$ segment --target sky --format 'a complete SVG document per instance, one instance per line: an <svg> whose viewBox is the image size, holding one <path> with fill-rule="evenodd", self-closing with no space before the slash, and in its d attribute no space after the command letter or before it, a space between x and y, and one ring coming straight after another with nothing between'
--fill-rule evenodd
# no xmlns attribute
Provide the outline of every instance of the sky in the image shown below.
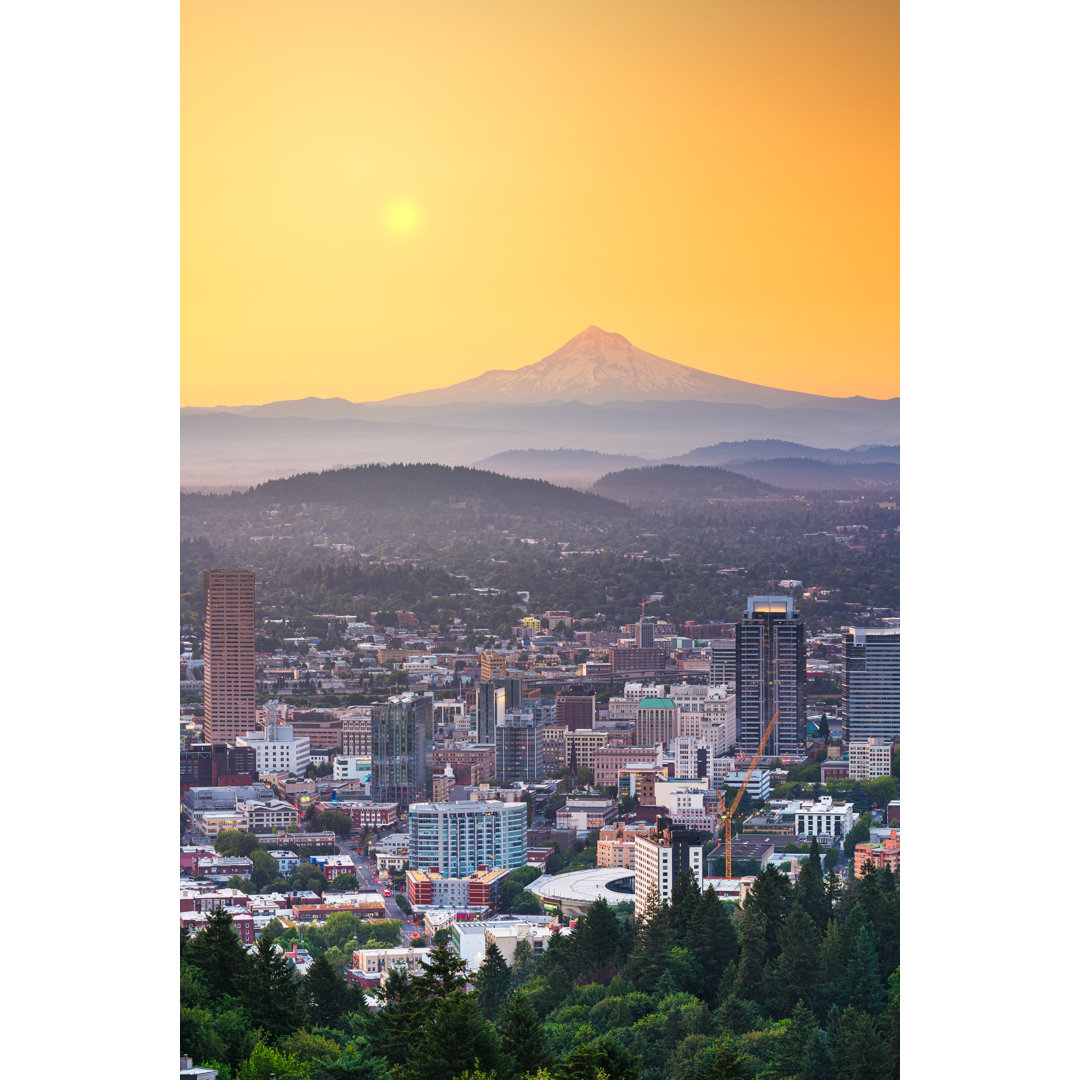
<svg viewBox="0 0 1080 1080"><path fill-rule="evenodd" d="M590 324L621 333L637 346L673 361L750 382L819 394L891 397L899 394L899 10L897 0L632 0L367 3L360 0L183 0L181 15L181 405L239 405L315 395L363 401L443 386L498 368L515 369L543 358Z"/></svg>

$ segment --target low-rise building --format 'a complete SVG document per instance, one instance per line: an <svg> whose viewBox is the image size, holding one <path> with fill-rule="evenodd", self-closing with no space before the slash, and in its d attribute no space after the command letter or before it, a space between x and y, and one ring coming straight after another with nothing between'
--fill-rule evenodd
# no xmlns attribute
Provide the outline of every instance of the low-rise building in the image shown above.
<svg viewBox="0 0 1080 1080"><path fill-rule="evenodd" d="M320 809L331 809L346 814L352 822L355 830L360 831L385 828L397 824L399 817L399 804L395 802L375 802L355 800L339 800L318 804Z"/></svg>
<svg viewBox="0 0 1080 1080"><path fill-rule="evenodd" d="M287 850L269 850L268 853L276 862L278 866L278 870L281 877L287 878L296 872L300 864L300 858L295 852Z"/></svg>
<svg viewBox="0 0 1080 1080"><path fill-rule="evenodd" d="M227 880L234 875L244 878L249 878L254 867L251 858L240 856L220 856L215 854L207 856L202 856L195 859L192 866L193 875L199 877L208 877L214 880Z"/></svg>
<svg viewBox="0 0 1080 1080"><path fill-rule="evenodd" d="M854 824L855 818L853 805L849 802L837 802L830 796L824 796L816 802L805 800L789 802L781 814L793 816L795 836L811 836L823 834L840 838L846 836Z"/></svg>
<svg viewBox="0 0 1080 1080"><path fill-rule="evenodd" d="M851 739L848 744L849 777L854 780L871 780L890 776L892 771L892 754L893 744L891 739L870 737L862 739Z"/></svg>
<svg viewBox="0 0 1080 1080"><path fill-rule="evenodd" d="M502 923L494 922L484 926L484 934L485 944L494 944L508 965L513 965L516 948L521 941L527 941L532 948L534 957L541 955L548 945L555 931L551 925L539 925L535 923L513 922Z"/></svg>
<svg viewBox="0 0 1080 1080"><path fill-rule="evenodd" d="M651 836L655 834L656 824L648 822L633 822L626 824L617 822L600 829L597 845L597 866L605 868L623 868L633 872L634 866L635 842L637 836Z"/></svg>
<svg viewBox="0 0 1080 1080"><path fill-rule="evenodd" d="M872 841L857 844L854 849L853 868L855 876L862 876L867 865L881 869L888 867L894 874L899 875L900 865L900 835L898 830L892 829L889 836L879 841Z"/></svg>
<svg viewBox="0 0 1080 1080"><path fill-rule="evenodd" d="M434 907L480 915L495 907L497 902L499 885L511 871L507 869L481 867L466 877L444 877L436 870L412 869L406 872L407 894L410 904L415 908Z"/></svg>
<svg viewBox="0 0 1080 1080"><path fill-rule="evenodd" d="M581 833L601 828L615 819L617 815L617 807L615 801L605 798L570 798L556 813L556 827L561 829L566 828L573 828Z"/></svg>
<svg viewBox="0 0 1080 1080"><path fill-rule="evenodd" d="M320 854L309 857L309 862L318 866L329 882L345 874L351 874L355 875L356 867L350 856Z"/></svg>
<svg viewBox="0 0 1080 1080"><path fill-rule="evenodd" d="M431 952L430 948L401 947L401 948L367 949L356 950L353 954L353 973L359 980L373 986L385 982L385 977L392 969L402 970L412 977L420 972L422 962L426 961Z"/></svg>
<svg viewBox="0 0 1080 1080"><path fill-rule="evenodd" d="M299 816L296 807L280 799L252 799L240 801L237 805L237 811L243 815L245 829L250 832L263 833L273 832L283 829L287 830L296 828Z"/></svg>

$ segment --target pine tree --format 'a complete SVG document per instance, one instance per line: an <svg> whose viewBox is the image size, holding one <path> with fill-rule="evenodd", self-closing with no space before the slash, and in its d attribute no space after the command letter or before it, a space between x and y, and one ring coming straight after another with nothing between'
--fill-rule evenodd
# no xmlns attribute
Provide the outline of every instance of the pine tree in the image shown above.
<svg viewBox="0 0 1080 1080"><path fill-rule="evenodd" d="M465 988L467 981L466 976L467 964L444 944L431 949L426 960L420 962L422 973L414 978L412 984L416 997L423 1001L437 1001Z"/></svg>
<svg viewBox="0 0 1080 1080"><path fill-rule="evenodd" d="M210 913L206 927L200 930L188 944L184 953L187 962L202 972L207 986L214 1000L218 1000L228 994L237 994L242 983L251 966L251 962L232 924L232 916L220 908Z"/></svg>
<svg viewBox="0 0 1080 1080"><path fill-rule="evenodd" d="M873 945L869 929L865 926L860 926L854 949L848 963L844 981L844 999L856 1008L875 1016L881 1011L883 999L883 991L876 951Z"/></svg>
<svg viewBox="0 0 1080 1080"><path fill-rule="evenodd" d="M269 940L260 939L254 957L254 961L243 980L242 997L253 1027L261 1028L275 1038L288 1034L301 1026L300 994L293 967Z"/></svg>
<svg viewBox="0 0 1080 1080"><path fill-rule="evenodd" d="M836 1080L886 1080L889 1070L889 1056L872 1019L868 1014L848 1006L839 1016L831 1015L829 1026L829 1035L836 1067Z"/></svg>
<svg viewBox="0 0 1080 1080"><path fill-rule="evenodd" d="M747 913L754 912L762 915L766 947L766 956L773 960L779 953L779 935L781 926L790 906L792 887L787 877L779 872L775 866L770 865L758 875L745 900L744 909Z"/></svg>
<svg viewBox="0 0 1080 1080"><path fill-rule="evenodd" d="M563 1062L561 1073L564 1080L596 1080L601 1070L608 1080L639 1080L641 1073L640 1059L629 1052L618 1040L608 1035L602 1035L575 1049Z"/></svg>
<svg viewBox="0 0 1080 1080"><path fill-rule="evenodd" d="M670 909L670 924L674 937L673 944L679 946L685 945L688 930L692 923L701 897L701 892L695 876L688 871L683 871L677 876L673 888Z"/></svg>
<svg viewBox="0 0 1080 1080"><path fill-rule="evenodd" d="M847 958L838 923L835 919L830 919L822 940L820 953L821 965L821 974L819 1004L815 1011L820 1018L833 1006L841 1003L844 991L843 984L847 968Z"/></svg>
<svg viewBox="0 0 1080 1080"><path fill-rule="evenodd" d="M778 1074L787 1077L794 1077L798 1072L805 1056L811 1040L817 1037L819 1030L818 1022L804 1002L799 1000L792 1011L790 1020L782 1034L774 1065Z"/></svg>
<svg viewBox="0 0 1080 1080"><path fill-rule="evenodd" d="M316 958L302 980L301 993L313 1026L335 1028L353 1003L353 997L344 979L337 973L323 954Z"/></svg>
<svg viewBox="0 0 1080 1080"><path fill-rule="evenodd" d="M739 954L738 937L728 911L713 889L705 890L698 904L686 935L687 945L696 961L701 965L705 1000L711 1004L717 1000L717 988L722 973L729 963L737 961Z"/></svg>
<svg viewBox="0 0 1080 1080"><path fill-rule="evenodd" d="M517 990L511 994L500 1017L501 1050L514 1080L524 1075L527 1071L542 1067L549 1068L553 1066L554 1061L543 1026L528 998Z"/></svg>
<svg viewBox="0 0 1080 1080"><path fill-rule="evenodd" d="M768 957L766 936L767 916L761 907L747 908L739 927L740 955L735 984L735 994L748 1001L758 1002L761 1000L766 961Z"/></svg>
<svg viewBox="0 0 1080 1080"><path fill-rule="evenodd" d="M787 1016L800 999L813 1007L817 1001L821 964L821 935L809 915L796 902L781 928L780 941L781 951L768 980L767 995L774 1017Z"/></svg>
<svg viewBox="0 0 1080 1080"><path fill-rule="evenodd" d="M717 1040L707 1057L704 1069L695 1075L701 1080L744 1080L747 1055L737 1050L730 1036L724 1036Z"/></svg>
<svg viewBox="0 0 1080 1080"><path fill-rule="evenodd" d="M809 1042L798 1071L796 1080L836 1080L835 1063L826 1039L819 1033L814 1033Z"/></svg>
<svg viewBox="0 0 1080 1080"><path fill-rule="evenodd" d="M815 834L812 839L808 858L802 865L794 891L794 900L800 904L816 925L819 931L823 933L827 925L829 914L829 906L822 869L820 848Z"/></svg>
<svg viewBox="0 0 1080 1080"><path fill-rule="evenodd" d="M586 981L593 981L587 977L598 972L621 967L626 958L620 955L622 940L621 928L614 911L606 901L602 899L592 903L578 924L577 959L577 974L586 976Z"/></svg>
<svg viewBox="0 0 1080 1080"><path fill-rule="evenodd" d="M628 973L636 988L647 993L653 991L666 967L674 936L670 924L670 909L665 901L648 921L639 923L635 943L628 962Z"/></svg>
<svg viewBox="0 0 1080 1080"><path fill-rule="evenodd" d="M504 1002L509 989L511 973L498 947L492 942L487 945L484 960L477 972L474 982L478 1003L486 1019L494 1019Z"/></svg>
<svg viewBox="0 0 1080 1080"><path fill-rule="evenodd" d="M472 995L453 993L437 1002L430 1019L414 1035L414 1045L408 1059L405 1075L410 1080L451 1080L474 1067L484 1070L496 1070L500 1064L496 1038L492 1028L484 1019L477 1003Z"/></svg>
<svg viewBox="0 0 1080 1080"><path fill-rule="evenodd" d="M513 956L513 962L511 972L511 986L515 989L532 977L536 964L534 949L528 940L522 939L517 943Z"/></svg>

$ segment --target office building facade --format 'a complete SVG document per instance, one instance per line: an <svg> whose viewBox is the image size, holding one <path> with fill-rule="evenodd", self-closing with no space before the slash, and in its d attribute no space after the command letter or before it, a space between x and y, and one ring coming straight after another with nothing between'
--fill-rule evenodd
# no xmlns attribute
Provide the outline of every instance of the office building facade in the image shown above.
<svg viewBox="0 0 1080 1080"><path fill-rule="evenodd" d="M508 710L495 730L496 777L504 783L535 779L543 775L542 764L542 741L540 731L534 721L531 710Z"/></svg>
<svg viewBox="0 0 1080 1080"><path fill-rule="evenodd" d="M741 752L755 752L774 714L779 708L779 715L764 749L766 755L797 755L805 739L805 628L789 596L752 596L748 598L746 617L736 627L736 691L737 747Z"/></svg>
<svg viewBox="0 0 1080 1080"><path fill-rule="evenodd" d="M204 571L204 737L207 742L232 742L255 727L256 681L254 610L254 571L217 569Z"/></svg>
<svg viewBox="0 0 1080 1080"><path fill-rule="evenodd" d="M373 705L371 721L372 798L381 801L392 801L405 805L430 798L433 764L433 697L429 694L405 693Z"/></svg>
<svg viewBox="0 0 1080 1080"><path fill-rule="evenodd" d="M896 628L847 628L844 633L842 700L842 729L845 740L878 738L892 741L900 736L900 629Z"/></svg>

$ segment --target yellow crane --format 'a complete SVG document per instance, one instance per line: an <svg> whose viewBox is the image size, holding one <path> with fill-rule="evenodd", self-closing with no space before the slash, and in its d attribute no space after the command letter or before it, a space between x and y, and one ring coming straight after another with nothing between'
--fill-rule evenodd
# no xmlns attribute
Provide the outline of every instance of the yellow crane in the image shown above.
<svg viewBox="0 0 1080 1080"><path fill-rule="evenodd" d="M720 809L717 815L718 827L718 834L723 825L725 845L725 876L730 879L732 875L731 844L731 823L740 801L747 787L751 775L754 770L777 720L780 712L779 706L767 726L757 749L748 768L746 769L743 782L729 810L725 808L723 792L720 793Z"/></svg>

